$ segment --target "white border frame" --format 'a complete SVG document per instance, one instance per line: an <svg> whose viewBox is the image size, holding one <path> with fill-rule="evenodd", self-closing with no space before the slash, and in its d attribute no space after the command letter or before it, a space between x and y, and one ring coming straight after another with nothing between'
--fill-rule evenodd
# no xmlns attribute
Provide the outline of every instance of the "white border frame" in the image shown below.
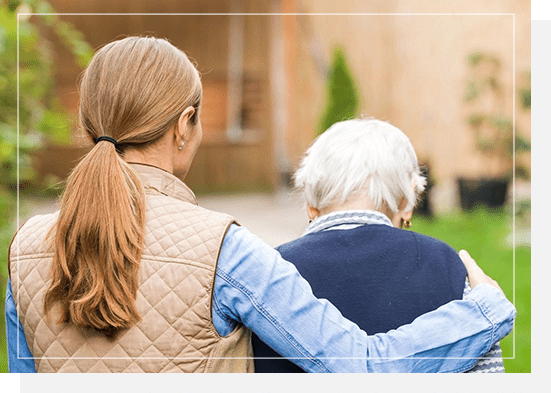
<svg viewBox="0 0 551 393"><path fill-rule="evenodd" d="M513 16L513 139L513 190L515 189L516 153L515 154L516 145L515 141L516 137L516 60L516 49L515 45L516 37L516 18L515 13L17 13L17 20L17 146L17 200L16 205L17 227L20 228L20 220L19 165L20 161L19 150L19 136L20 128L19 107L20 103L19 76L19 56L20 51L19 34L19 28L20 16L28 17L33 16L61 15L66 16L190 16L223 16L228 15L251 16L375 16ZM513 304L516 308L516 240L516 199L515 192L513 192ZM501 358L511 360L516 358L516 325L512 330L513 338L513 356ZM410 359L482 359L480 358L452 358L448 357L420 358L411 357ZM371 357L360 358L344 357L318 358L320 359L371 359ZM37 359L34 357L20 357L20 349L18 344L17 353L17 359ZM139 359L149 360L158 359L165 359L165 357L140 357ZM43 357L40 359L69 359L66 357ZM99 357L88 358L84 357L73 357L73 359L99 359ZM187 357L184 359L204 359L204 357ZM18 238L16 244L18 256L20 247ZM119 357L113 358L104 357L101 359L124 359ZM19 345L20 332L18 328L17 339ZM226 357L216 357L215 359L230 359ZM388 360L401 358L377 358ZM230 357L234 359L251 359L247 358ZM277 358L262 358L266 359L279 359ZM19 318L19 305L17 311ZM19 291L18 293L18 305L19 303Z"/></svg>

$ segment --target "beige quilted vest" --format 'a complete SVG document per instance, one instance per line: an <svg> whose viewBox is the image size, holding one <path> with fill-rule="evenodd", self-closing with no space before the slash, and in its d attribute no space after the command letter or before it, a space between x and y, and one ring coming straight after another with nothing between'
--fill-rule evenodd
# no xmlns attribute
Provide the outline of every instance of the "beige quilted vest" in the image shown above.
<svg viewBox="0 0 551 393"><path fill-rule="evenodd" d="M169 173L154 167L132 164L144 181L147 205L145 243L139 275L140 284L137 296L137 304L142 320L131 328L122 332L112 342L94 331L83 331L70 324L55 324L58 316L55 307L49 320L43 317L43 298L45 290L49 285L49 270L53 255L52 248L42 240L57 218L57 213L33 217L19 230L10 247L10 273L14 298L30 349L35 359L35 365L38 372L253 372L250 331L241 326L225 338L218 335L213 325L211 315L215 270L222 241L229 226L234 220L229 216L198 207L195 197L186 185Z"/></svg>

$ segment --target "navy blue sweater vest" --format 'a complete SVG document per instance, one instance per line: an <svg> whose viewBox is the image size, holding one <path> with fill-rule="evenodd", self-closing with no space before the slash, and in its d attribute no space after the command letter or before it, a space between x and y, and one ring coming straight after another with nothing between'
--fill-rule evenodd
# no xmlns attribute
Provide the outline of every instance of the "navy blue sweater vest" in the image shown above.
<svg viewBox="0 0 551 393"><path fill-rule="evenodd" d="M309 234L278 247L282 257L295 265L302 276L309 282L316 297L327 299L335 305L345 317L353 321L370 335L385 332L412 322L415 318L452 300L463 298L466 270L456 251L441 241L430 237L384 225L370 224L347 230L330 230ZM280 356L253 334L253 348L256 372L302 372L300 368L284 358L263 360L258 358Z"/></svg>

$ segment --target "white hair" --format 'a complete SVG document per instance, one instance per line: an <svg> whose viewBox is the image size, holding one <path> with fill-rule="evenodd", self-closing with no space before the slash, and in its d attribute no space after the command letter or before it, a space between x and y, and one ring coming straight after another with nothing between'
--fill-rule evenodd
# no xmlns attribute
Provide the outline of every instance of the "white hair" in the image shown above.
<svg viewBox="0 0 551 393"><path fill-rule="evenodd" d="M362 190L378 211L386 206L394 214L399 211L401 200L406 199L405 211L412 210L417 205L426 183L426 179L421 173L413 146L406 135L399 129L386 122L373 119L356 119L339 122L333 125L317 138L307 151L294 176L295 186L304 196L310 206L320 209L326 208L337 202L342 203Z"/></svg>

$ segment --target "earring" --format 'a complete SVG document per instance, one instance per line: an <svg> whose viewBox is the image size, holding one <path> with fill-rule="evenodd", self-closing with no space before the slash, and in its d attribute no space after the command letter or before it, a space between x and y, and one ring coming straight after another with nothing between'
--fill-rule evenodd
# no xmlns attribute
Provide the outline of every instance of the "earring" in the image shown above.
<svg viewBox="0 0 551 393"><path fill-rule="evenodd" d="M178 150L182 150L184 146L185 142L181 142L183 143L178 147Z"/></svg>
<svg viewBox="0 0 551 393"><path fill-rule="evenodd" d="M308 223L311 224L313 220L311 219L309 219Z"/></svg>
<svg viewBox="0 0 551 393"><path fill-rule="evenodd" d="M405 228L411 228L412 224L411 221L407 220L408 221L404 221L404 224Z"/></svg>

